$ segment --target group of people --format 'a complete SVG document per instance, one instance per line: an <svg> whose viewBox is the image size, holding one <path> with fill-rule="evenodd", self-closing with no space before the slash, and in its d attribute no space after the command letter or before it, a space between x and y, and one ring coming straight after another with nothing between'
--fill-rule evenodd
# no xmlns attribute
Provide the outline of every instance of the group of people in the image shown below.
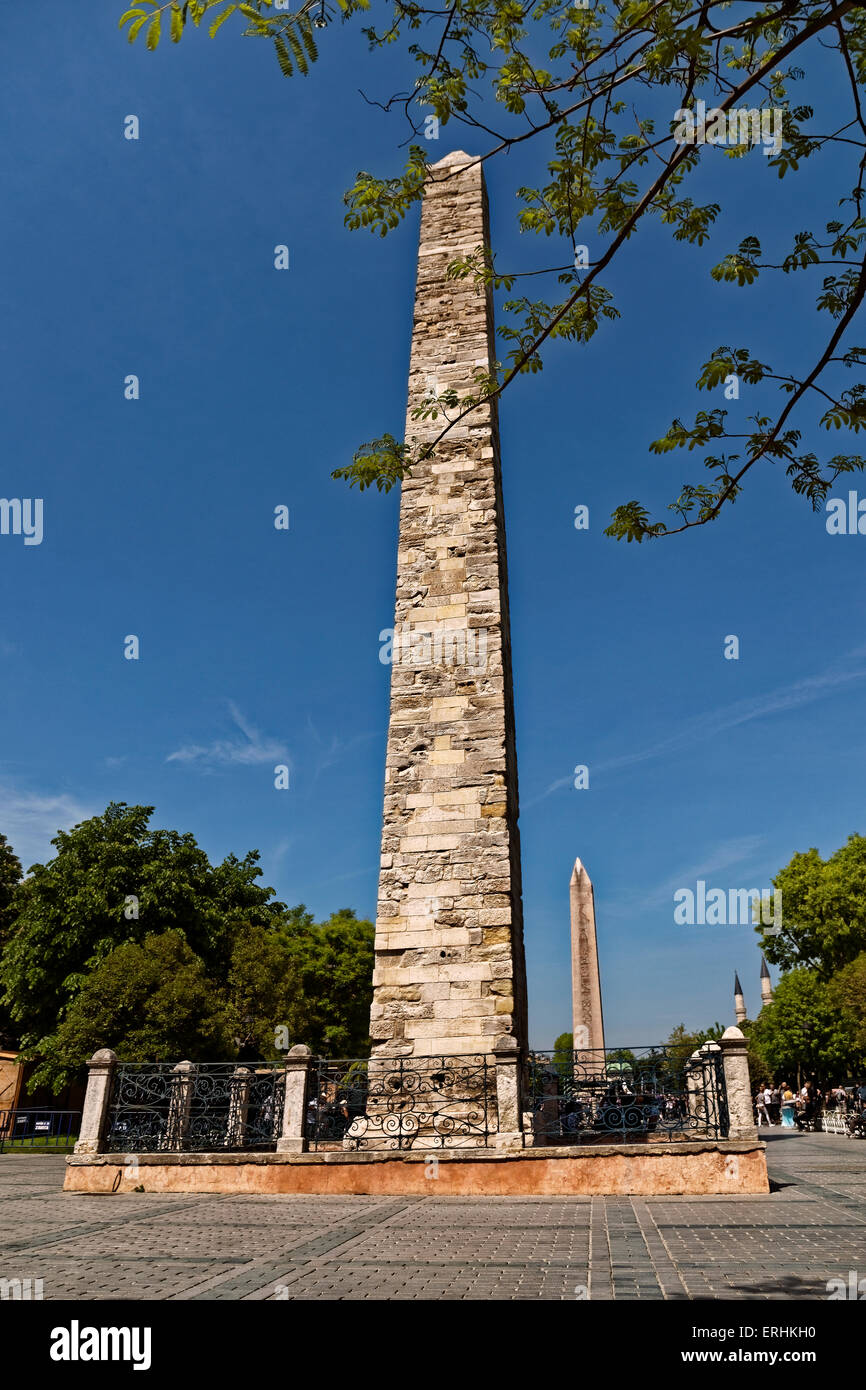
<svg viewBox="0 0 866 1390"><path fill-rule="evenodd" d="M838 1084L824 1090L811 1080L796 1091L784 1080L779 1084L766 1083L758 1089L754 1100L758 1127L779 1125L783 1128L805 1130L815 1128L817 1119L823 1111L837 1111L850 1118L850 1125L860 1126L866 1113L866 1084L850 1087Z"/></svg>

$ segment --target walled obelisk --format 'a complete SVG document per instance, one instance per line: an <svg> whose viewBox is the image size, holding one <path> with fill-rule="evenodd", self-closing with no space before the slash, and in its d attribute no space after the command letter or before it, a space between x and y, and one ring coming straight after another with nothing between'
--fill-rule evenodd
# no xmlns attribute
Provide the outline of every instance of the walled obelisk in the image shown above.
<svg viewBox="0 0 866 1390"><path fill-rule="evenodd" d="M518 805L505 546L496 402L475 408L436 448L435 457L415 467L402 484L380 882L376 926L371 1033L374 1057L488 1054L497 1036L508 1032L526 1047L527 1016L518 829ZM431 168L423 201L410 367L406 439L428 444L440 433L444 420L413 420L411 410L432 394L477 392L472 375L495 361L492 295L469 278L447 279L448 264L489 245L487 203L481 164L456 151Z"/></svg>
<svg viewBox="0 0 866 1390"><path fill-rule="evenodd" d="M578 857L575 862L570 883L572 970L573 1043L575 1050L590 1049L605 1049L593 886L586 870ZM603 1067L603 1052L598 1060Z"/></svg>

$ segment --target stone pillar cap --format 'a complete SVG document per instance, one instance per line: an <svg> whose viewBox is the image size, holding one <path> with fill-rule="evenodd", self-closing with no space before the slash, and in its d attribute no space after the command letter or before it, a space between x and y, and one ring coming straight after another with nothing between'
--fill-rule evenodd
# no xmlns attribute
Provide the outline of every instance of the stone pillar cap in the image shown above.
<svg viewBox="0 0 866 1390"><path fill-rule="evenodd" d="M512 1035L501 1035L495 1041L493 1045L493 1053L517 1053L519 1050L519 1045L517 1039Z"/></svg>
<svg viewBox="0 0 866 1390"><path fill-rule="evenodd" d="M101 1064L113 1063L117 1061L117 1057L114 1051L109 1048L103 1048L96 1051L90 1060L93 1063L103 1063Z"/></svg>

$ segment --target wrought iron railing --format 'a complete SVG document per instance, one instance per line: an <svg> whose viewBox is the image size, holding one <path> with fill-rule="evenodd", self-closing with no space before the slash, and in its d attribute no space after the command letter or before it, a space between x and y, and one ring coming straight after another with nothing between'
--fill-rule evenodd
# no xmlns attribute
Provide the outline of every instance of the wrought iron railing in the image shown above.
<svg viewBox="0 0 866 1390"><path fill-rule="evenodd" d="M232 1063L116 1064L103 1143L108 1153L274 1151L282 1134L286 1151L379 1151L490 1147L500 1128L497 1099L497 1058L493 1055L339 1059L304 1057L280 1066L243 1067ZM710 1042L691 1058L669 1047L567 1052L533 1052L520 1064L524 1141L527 1146L553 1146L593 1142L659 1142L690 1138L727 1138L729 1126L721 1048ZM287 1074L293 1076L290 1111L284 1116Z"/></svg>
<svg viewBox="0 0 866 1390"><path fill-rule="evenodd" d="M682 1052L664 1047L529 1053L524 1092L529 1105L525 1115L526 1142L541 1146L592 1142L669 1141L693 1138L717 1139L727 1137L729 1124L721 1048L711 1044L696 1056L683 1061Z"/></svg>
<svg viewBox="0 0 866 1390"><path fill-rule="evenodd" d="M310 1149L319 1151L331 1149L386 1150L421 1148L485 1147L497 1128L495 1061L492 1057L480 1056L444 1056L419 1058L318 1060L313 1064L307 1105L306 1134Z"/></svg>
<svg viewBox="0 0 866 1390"><path fill-rule="evenodd" d="M34 1107L25 1107L12 1110L0 1110L0 1152L8 1150L40 1150L47 1149L61 1151L71 1149L76 1142L82 1111L58 1110Z"/></svg>
<svg viewBox="0 0 866 1390"><path fill-rule="evenodd" d="M143 1153L170 1150L193 1152L274 1149L280 1130L286 1074L278 1067L247 1068L230 1063L211 1063L178 1067L167 1064L123 1064L118 1064L114 1079L106 1138L106 1151Z"/></svg>

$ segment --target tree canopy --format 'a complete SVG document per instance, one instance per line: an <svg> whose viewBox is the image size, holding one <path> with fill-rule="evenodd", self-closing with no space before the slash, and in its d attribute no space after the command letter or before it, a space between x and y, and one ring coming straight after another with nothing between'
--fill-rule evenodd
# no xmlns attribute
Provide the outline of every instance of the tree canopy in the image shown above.
<svg viewBox="0 0 866 1390"><path fill-rule="evenodd" d="M758 1018L747 1025L753 1074L758 1069L778 1078L783 1071L793 1078L799 1068L826 1081L848 1079L866 1067L866 837L852 833L844 845L824 859L816 848L796 853L773 879L775 892L781 894L781 913L770 927L759 922L755 927L768 960L782 967L783 973L775 989L772 1003L763 1008Z"/></svg>
<svg viewBox="0 0 866 1390"><path fill-rule="evenodd" d="M0 953L1 955L14 919L14 901L18 886L22 876L22 867L20 861L8 841L6 835L0 834ZM0 1047L7 1048L13 1046L14 1031L8 1010L0 997Z"/></svg>
<svg viewBox="0 0 866 1390"><path fill-rule="evenodd" d="M80 1074L83 1062L99 1048L111 1047L124 1062L164 1062L217 1060L229 1055L231 1048L221 997L214 990L203 963L177 929L146 936L141 944L130 942L115 947L85 979L56 1030L40 1042L37 1065L30 1084L59 1088Z"/></svg>
<svg viewBox="0 0 866 1390"><path fill-rule="evenodd" d="M828 984L813 971L801 967L784 974L775 988L773 1003L763 1009L759 1017L749 1028L749 1040L770 1074L795 1081L800 1070L806 1076L817 1076L826 1081L844 1080L862 1064L863 1053L858 1047L850 1023Z"/></svg>
<svg viewBox="0 0 866 1390"><path fill-rule="evenodd" d="M79 1073L94 1050L108 1045L128 1061L232 1058L242 1049L273 1060L286 1047L301 1041L317 1052L365 1055L368 1050L374 927L344 907L319 924L302 905L290 910L261 884L257 850L213 865L191 834L149 828L153 807L111 803L104 813L56 835L56 855L10 889L6 933L0 960L0 1005L25 1057L38 1062L30 1084L63 1085ZM0 844L0 891L5 863L10 884L21 867L8 847Z"/></svg>
<svg viewBox="0 0 866 1390"><path fill-rule="evenodd" d="M718 1040L724 1031L724 1026L716 1020L709 1028L701 1030L688 1030L682 1022L673 1029L665 1045L672 1072L681 1072L686 1066L690 1058L705 1042Z"/></svg>
<svg viewBox="0 0 866 1390"><path fill-rule="evenodd" d="M120 944L139 942L156 930L178 929L209 971L226 970L234 936L240 925L275 925L284 905L272 901L273 890L260 886L257 850L240 859L231 855L214 867L192 834L148 828L154 807L110 803L105 812L58 834L53 841L58 853L46 864L35 864L17 891L14 931L3 952L0 979L24 1048L32 1047L55 1027L91 972Z"/></svg>
<svg viewBox="0 0 866 1390"><path fill-rule="evenodd" d="M649 447L658 456L680 449L699 457L705 469L685 480L661 520L634 498L615 507L607 534L629 541L668 535L712 522L736 500L751 469L781 463L793 488L818 511L837 478L865 467L861 454L802 448L804 425L850 436L866 426L866 386L850 377L866 360L866 349L851 342L850 329L866 292L866 223L863 212L866 123L862 102L866 68L866 6L862 0L595 0L592 4L554 0L458 0L441 8L403 0L309 0L292 9L292 0L142 0L119 17L120 28L155 51L164 30L178 44L190 26L268 40L285 77L309 75L331 19L350 25L372 11L382 17L361 29L372 52L395 46L405 62L405 87L376 103L401 118L409 157L398 172L361 172L345 195L347 225L387 236L421 197L434 136L451 122L483 145L478 159L486 165L531 141L538 160L535 185L517 187L519 229L562 248L552 255L526 252L525 264L504 266L482 249L450 265L448 274L505 290L504 359L479 370L471 391L434 393L418 407L414 418L437 421L437 437L422 443L384 433L333 474L356 485L387 490L412 470L479 402L498 398L517 377L542 370L545 349L559 339L584 345L619 316L610 281L611 268L635 236L656 220L679 242L701 246L711 238L722 209L721 160L738 160L760 147L766 180L802 175L805 166L818 167L822 184L808 193L815 220L807 229L776 223L763 232L754 199L728 210L740 228L710 272L721 292L747 290L768 276L786 275L809 285L823 328L816 342L811 313L772 363L759 360L748 343L719 344L695 368L697 388L717 395L732 381L763 388L747 421L712 403L689 423L678 417ZM797 96L806 88L822 100L818 111Z"/></svg>
<svg viewBox="0 0 866 1390"><path fill-rule="evenodd" d="M853 833L844 844L824 861L816 848L794 854L790 861L773 879L774 889L781 894L781 931L758 924L755 929L761 935L761 947L769 961L787 969L802 966L812 969L825 979L866 950L866 837Z"/></svg>

